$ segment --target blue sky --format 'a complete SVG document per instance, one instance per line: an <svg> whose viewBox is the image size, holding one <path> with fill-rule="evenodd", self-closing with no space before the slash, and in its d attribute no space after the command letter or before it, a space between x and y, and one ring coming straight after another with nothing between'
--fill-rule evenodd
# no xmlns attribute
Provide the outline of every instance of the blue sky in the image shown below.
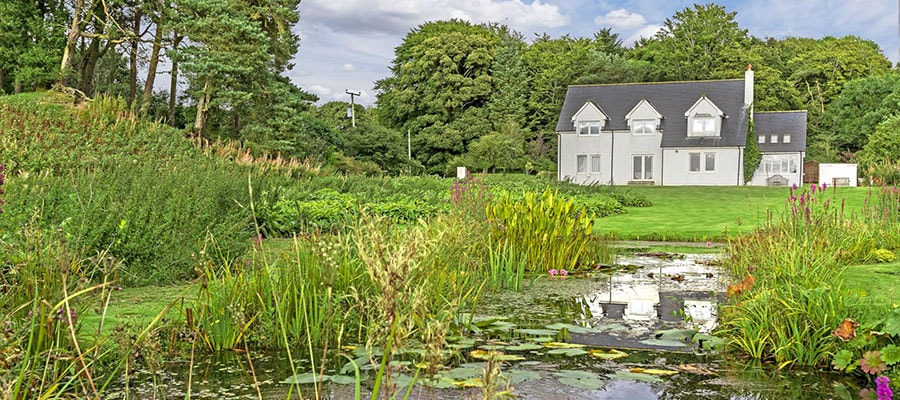
<svg viewBox="0 0 900 400"><path fill-rule="evenodd" d="M538 33L548 33L554 37L569 34L573 36L590 37L601 28L610 27L629 46L641 36L652 36L665 20L681 10L701 1L661 0L633 1L541 0L303 0L299 6L300 22L294 31L301 36L300 49L295 60L296 66L286 74L302 88L319 96L322 101L350 101L345 89L363 92L356 100L368 106L375 102L374 81L388 76L394 48L400 44L408 31L427 21L461 18L476 23L499 21L531 38ZM746 0L715 2L737 13L736 21L753 36L782 38L792 36L818 38L830 36L854 35L877 42L886 56L896 63L898 59L898 0Z"/></svg>

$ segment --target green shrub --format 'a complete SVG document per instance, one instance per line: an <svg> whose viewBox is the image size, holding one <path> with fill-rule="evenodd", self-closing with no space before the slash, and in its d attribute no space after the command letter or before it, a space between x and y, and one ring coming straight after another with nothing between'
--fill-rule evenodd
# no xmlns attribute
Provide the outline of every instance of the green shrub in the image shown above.
<svg viewBox="0 0 900 400"><path fill-rule="evenodd" d="M593 196L587 197L581 196L574 199L576 205L591 213L597 217L601 217L625 213L625 209L620 202L613 198L604 196Z"/></svg>
<svg viewBox="0 0 900 400"><path fill-rule="evenodd" d="M215 238L222 252L236 258L246 250L254 235L250 213L247 177L239 168L223 163L178 161L154 163L135 163L127 159L85 172L74 172L56 176L38 174L11 180L8 217L0 221L3 230L12 230L33 219L38 226L47 231L60 230L68 246L88 256L105 253L123 264L121 280L128 285L160 284L194 278L194 271L204 240Z"/></svg>

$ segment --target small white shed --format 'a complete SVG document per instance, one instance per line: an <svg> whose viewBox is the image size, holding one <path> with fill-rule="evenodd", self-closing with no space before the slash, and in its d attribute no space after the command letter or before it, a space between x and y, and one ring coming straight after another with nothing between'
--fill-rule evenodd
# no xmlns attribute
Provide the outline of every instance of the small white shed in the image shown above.
<svg viewBox="0 0 900 400"><path fill-rule="evenodd" d="M831 163L823 163L819 165L819 184L826 184L830 186L845 186L854 187L858 186L857 164Z"/></svg>

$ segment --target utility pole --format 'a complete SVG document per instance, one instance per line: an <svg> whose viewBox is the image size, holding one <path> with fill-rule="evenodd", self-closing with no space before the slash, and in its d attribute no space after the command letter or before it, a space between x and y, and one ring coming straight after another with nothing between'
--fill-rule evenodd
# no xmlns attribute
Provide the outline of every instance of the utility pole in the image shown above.
<svg viewBox="0 0 900 400"><path fill-rule="evenodd" d="M348 89L345 89L345 93L350 95L351 99L351 104L348 113L352 120L352 127L354 128L356 127L355 122L355 96L360 96L362 92L353 92Z"/></svg>

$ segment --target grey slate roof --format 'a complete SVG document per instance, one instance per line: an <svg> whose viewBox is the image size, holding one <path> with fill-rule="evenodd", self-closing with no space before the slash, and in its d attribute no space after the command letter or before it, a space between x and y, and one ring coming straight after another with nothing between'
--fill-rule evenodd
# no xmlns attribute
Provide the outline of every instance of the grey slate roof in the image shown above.
<svg viewBox="0 0 900 400"><path fill-rule="evenodd" d="M767 139L765 143L758 144L759 148L761 152L801 152L806 151L806 143L807 111L778 111L776 112L758 112L754 113L754 129L756 135L766 135ZM787 144L781 143L781 138L783 134L791 134L791 143ZM770 143L768 137L773 134L779 135L779 143Z"/></svg>
<svg viewBox="0 0 900 400"><path fill-rule="evenodd" d="M591 100L611 118L603 128L605 130L628 130L625 115L642 99L646 98L663 117L659 126L663 133L661 147L730 147L746 145L747 111L743 109L744 91L744 79L726 80L599 85L575 85L569 87L556 128L557 133L575 131L571 118L587 101ZM724 119L720 137L687 138L687 120L684 115L703 94L724 112L727 118Z"/></svg>

